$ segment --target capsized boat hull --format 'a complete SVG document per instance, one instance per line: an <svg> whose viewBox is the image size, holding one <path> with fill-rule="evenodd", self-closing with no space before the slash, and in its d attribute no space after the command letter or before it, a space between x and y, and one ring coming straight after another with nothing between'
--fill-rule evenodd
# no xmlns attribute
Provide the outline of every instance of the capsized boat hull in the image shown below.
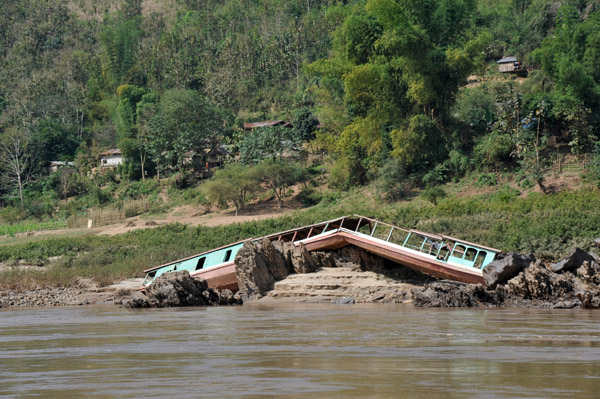
<svg viewBox="0 0 600 399"><path fill-rule="evenodd" d="M230 261L221 265L210 268L211 269L202 270L190 273L191 277L197 277L201 278L207 282L209 288L213 288L219 290L228 289L235 293L239 290L236 271L234 262Z"/></svg>
<svg viewBox="0 0 600 399"><path fill-rule="evenodd" d="M350 245L358 247L389 260L438 278L443 279L448 279L461 282L475 284L480 283L485 284L481 271L477 269L469 269L445 263L439 262L429 257L400 248L396 245L385 242L381 240L363 235L355 235L350 232L342 230L329 235L316 236L302 241L308 251L335 250Z"/></svg>

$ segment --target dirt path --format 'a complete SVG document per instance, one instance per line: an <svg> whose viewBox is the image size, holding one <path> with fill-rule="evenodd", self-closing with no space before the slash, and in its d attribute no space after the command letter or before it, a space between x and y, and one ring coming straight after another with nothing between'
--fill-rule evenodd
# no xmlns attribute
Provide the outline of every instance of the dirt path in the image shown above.
<svg viewBox="0 0 600 399"><path fill-rule="evenodd" d="M235 214L235 210L227 210L208 213L204 213L204 208L200 206L193 206L189 205L177 207L171 210L165 215L157 215L156 219L149 215L145 215L127 219L125 222L96 228L97 234L106 235L116 235L139 229L151 228L166 224L178 223L193 226L216 226L260 220L278 217L295 210L289 205L279 209L276 201L270 201L265 203L255 205L251 205L237 216Z"/></svg>

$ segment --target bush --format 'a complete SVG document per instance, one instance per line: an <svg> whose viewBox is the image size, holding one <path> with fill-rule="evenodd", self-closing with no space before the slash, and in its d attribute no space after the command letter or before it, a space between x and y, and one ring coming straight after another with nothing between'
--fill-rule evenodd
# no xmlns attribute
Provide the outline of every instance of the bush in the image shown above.
<svg viewBox="0 0 600 399"><path fill-rule="evenodd" d="M308 207L316 205L322 200L322 194L318 192L311 188L306 188L301 191L296 197L304 207Z"/></svg>
<svg viewBox="0 0 600 399"><path fill-rule="evenodd" d="M492 173L483 173L478 176L477 182L476 180L475 185L477 187L485 187L497 185L498 181L496 174Z"/></svg>
<svg viewBox="0 0 600 399"><path fill-rule="evenodd" d="M439 201L443 198L445 198L447 194L446 193L441 187L431 187L427 189L422 193L423 198L424 198L430 202L435 206L437 206Z"/></svg>

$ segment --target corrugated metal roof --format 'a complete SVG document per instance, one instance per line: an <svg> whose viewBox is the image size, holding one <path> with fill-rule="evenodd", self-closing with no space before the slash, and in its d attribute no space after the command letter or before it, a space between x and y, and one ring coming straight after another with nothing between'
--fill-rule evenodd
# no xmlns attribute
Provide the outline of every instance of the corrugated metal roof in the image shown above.
<svg viewBox="0 0 600 399"><path fill-rule="evenodd" d="M291 123L287 122L283 120L274 120L270 121L265 121L248 123L244 123L243 128L246 130L251 130L256 128L265 127L272 127L282 125L286 127L291 127Z"/></svg>
<svg viewBox="0 0 600 399"><path fill-rule="evenodd" d="M99 155L102 156L109 156L120 155L122 154L121 150L117 148L118 149L110 149L100 153Z"/></svg>
<svg viewBox="0 0 600 399"><path fill-rule="evenodd" d="M510 63L518 61L516 56L506 56L496 62L499 64L506 63Z"/></svg>

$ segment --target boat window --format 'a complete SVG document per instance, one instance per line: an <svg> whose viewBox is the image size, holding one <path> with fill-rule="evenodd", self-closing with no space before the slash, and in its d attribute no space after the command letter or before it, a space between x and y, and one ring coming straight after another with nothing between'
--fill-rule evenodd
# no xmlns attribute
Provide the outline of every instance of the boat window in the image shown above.
<svg viewBox="0 0 600 399"><path fill-rule="evenodd" d="M201 270L203 267L206 259L207 258L203 257L199 259L195 268L195 270Z"/></svg>
<svg viewBox="0 0 600 399"><path fill-rule="evenodd" d="M408 234L405 230L394 229L391 236L389 240L389 242L399 245L403 245L406 238Z"/></svg>
<svg viewBox="0 0 600 399"><path fill-rule="evenodd" d="M457 258L463 258L463 256L465 252L466 249L465 246L461 245L456 245L452 254L452 256L456 257Z"/></svg>
<svg viewBox="0 0 600 399"><path fill-rule="evenodd" d="M178 268L178 265L174 265L172 269L172 271L174 271L178 270L177 266Z"/></svg>
<svg viewBox="0 0 600 399"><path fill-rule="evenodd" d="M466 252L465 260L470 261L474 261L477 253L477 250L473 248L468 248Z"/></svg>
<svg viewBox="0 0 600 399"><path fill-rule="evenodd" d="M371 233L371 225L368 223L366 223L359 227L357 231L364 234L370 235Z"/></svg>
<svg viewBox="0 0 600 399"><path fill-rule="evenodd" d="M418 251L419 250L420 250L422 245L424 241L424 237L417 235L419 234L411 233L405 246L408 248L414 249Z"/></svg>
<svg viewBox="0 0 600 399"><path fill-rule="evenodd" d="M232 250L227 250L223 260L223 262L228 262L230 260L232 252Z"/></svg>
<svg viewBox="0 0 600 399"><path fill-rule="evenodd" d="M482 266L485 259L487 255L487 252L484 251L480 251L477 256L475 262L474 267L480 269Z"/></svg>
<svg viewBox="0 0 600 399"><path fill-rule="evenodd" d="M438 251L442 245L442 241L434 240L430 238L426 238L425 243L420 251L431 255L436 255Z"/></svg>

